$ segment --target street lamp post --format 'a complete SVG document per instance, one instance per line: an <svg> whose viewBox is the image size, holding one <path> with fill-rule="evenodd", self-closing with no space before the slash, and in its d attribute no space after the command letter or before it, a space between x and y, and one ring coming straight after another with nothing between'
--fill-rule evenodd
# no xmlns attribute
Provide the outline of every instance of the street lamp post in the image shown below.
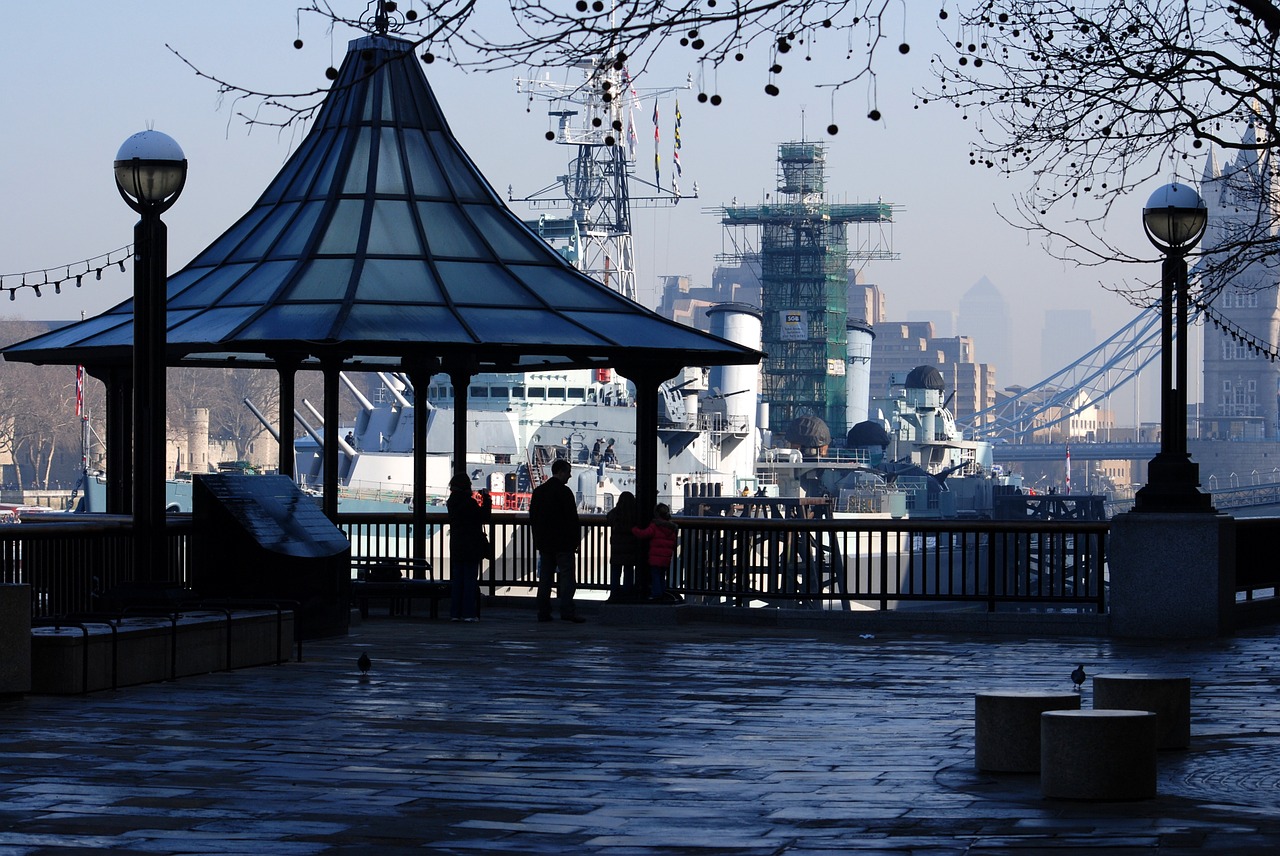
<svg viewBox="0 0 1280 856"><path fill-rule="evenodd" d="M1134 510L1141 512L1214 512L1210 495L1199 490L1198 465L1191 461L1187 448L1187 421L1188 271L1185 256L1202 239L1207 223L1207 208L1197 192L1189 186L1174 183L1160 188L1153 193L1143 211L1143 225L1149 239L1165 256L1162 268L1161 389L1161 449L1148 465L1148 483L1135 494Z"/></svg>
<svg viewBox="0 0 1280 856"><path fill-rule="evenodd" d="M122 199L141 216L134 230L134 321L133 404L134 458L133 516L135 533L135 579L142 582L166 580L165 542L166 334L167 229L159 216L175 202L185 183L188 166L181 148L170 136L150 130L134 134L122 144L114 163L115 180Z"/></svg>

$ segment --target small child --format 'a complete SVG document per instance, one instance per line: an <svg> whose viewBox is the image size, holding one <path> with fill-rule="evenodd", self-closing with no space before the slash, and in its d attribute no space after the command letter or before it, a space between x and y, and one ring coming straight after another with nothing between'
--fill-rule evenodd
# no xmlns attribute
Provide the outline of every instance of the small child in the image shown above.
<svg viewBox="0 0 1280 856"><path fill-rule="evenodd" d="M676 549L677 539L677 527L671 519L670 508L664 503L658 503L655 508L653 521L645 528L633 527L633 532L637 538L648 540L648 559L651 583L650 600L658 600L663 597L665 586L665 578Z"/></svg>

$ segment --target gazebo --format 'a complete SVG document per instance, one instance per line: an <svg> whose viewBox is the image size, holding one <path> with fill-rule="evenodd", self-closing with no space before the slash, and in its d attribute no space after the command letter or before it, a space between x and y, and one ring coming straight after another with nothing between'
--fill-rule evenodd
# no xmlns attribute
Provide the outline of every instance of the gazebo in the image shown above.
<svg viewBox="0 0 1280 856"><path fill-rule="evenodd" d="M381 32L352 40L330 93L305 139L251 209L167 283L165 363L169 366L252 367L277 370L281 389L279 472L293 476L294 380L299 369L320 369L324 379L324 510L332 519L337 513L340 371L403 371L420 392L436 373L449 373L458 413L466 411L468 380L478 372L613 367L637 386L638 492L642 507L651 507L656 496L658 385L687 365L754 364L761 353L667 320L574 269L508 209L452 135L409 42ZM99 315L3 349L6 360L83 366L106 385L108 509L126 514L130 507L130 455L134 305L130 299ZM415 553L425 549L425 420L415 420ZM454 419L455 469L465 467L467 419Z"/></svg>

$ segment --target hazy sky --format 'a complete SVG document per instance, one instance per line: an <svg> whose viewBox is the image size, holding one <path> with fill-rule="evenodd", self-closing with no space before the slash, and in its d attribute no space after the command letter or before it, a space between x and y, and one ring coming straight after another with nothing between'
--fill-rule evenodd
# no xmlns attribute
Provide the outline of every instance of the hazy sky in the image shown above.
<svg viewBox="0 0 1280 856"><path fill-rule="evenodd" d="M171 135L182 145L190 165L186 190L168 214L171 270L180 268L247 210L296 145L302 131L247 127L211 81L200 79L165 47L167 42L208 73L269 92L323 88L325 67L340 62L353 31L327 33L317 18L303 18L299 32L294 2L237 1L198 4L134 0L71 0L58 4L20 3L7 7L0 60L4 166L0 176L0 273L7 274L80 260L130 243L135 216L117 195L110 167L121 141L148 126ZM956 309L962 294L985 274L1004 295L1014 318L1013 347L1027 355L1028 376L999 377L1001 384L1040 380L1039 340L1046 308L1090 308L1099 339L1126 323L1136 311L1098 283L1133 276L1134 270L1077 269L1058 262L995 214L1025 182L967 164L971 127L950 106L913 107L912 88L926 83L929 53L941 48L935 12L913 7L906 25L912 52L884 51L878 87L882 122L869 122L866 86L851 87L834 96L809 84L843 72L847 45L820 43L811 63L792 52L780 77L781 97L767 96L763 54L705 80L705 89L725 98L719 108L695 102L696 89L681 93L683 189L698 181L701 196L671 208L634 210L640 299L652 306L657 276L684 273L707 285L724 237L717 218L704 210L731 202L756 203L775 185L777 143L806 137L828 145L828 187L839 202L882 200L900 205L891 237L901 260L868 264L863 278L885 288L890 317L905 318L911 310ZM516 72L466 73L440 61L425 69L454 132L496 188L527 195L551 183L565 168L567 149L543 139L549 127L545 103L528 104L513 82ZM22 293L0 311L32 319L74 318L95 313L131 296L132 276L113 273L57 296ZM1138 222L1149 188L1115 210L1122 221L1108 226L1138 252L1149 251ZM679 84L698 69L675 49L667 63L642 77L639 86ZM669 95L661 106L662 163L669 166L673 101ZM642 165L652 160L652 126L648 115L638 118ZM841 131L832 138L824 130L834 119ZM300 52L291 45L300 32L306 46Z"/></svg>

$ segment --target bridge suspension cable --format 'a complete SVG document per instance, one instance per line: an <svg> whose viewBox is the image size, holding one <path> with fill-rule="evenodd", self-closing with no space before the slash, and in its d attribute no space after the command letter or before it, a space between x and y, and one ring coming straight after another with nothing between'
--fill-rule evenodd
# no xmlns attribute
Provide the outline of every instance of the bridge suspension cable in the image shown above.
<svg viewBox="0 0 1280 856"><path fill-rule="evenodd" d="M1160 309L1157 303L1143 309L1131 321L1076 361L1050 376L991 407L972 414L967 421L969 434L985 439L1003 439L1014 442L1066 421L1109 397L1136 377L1142 369L1158 357L1160 350ZM1197 323L1203 315L1203 307L1194 304L1190 323Z"/></svg>

